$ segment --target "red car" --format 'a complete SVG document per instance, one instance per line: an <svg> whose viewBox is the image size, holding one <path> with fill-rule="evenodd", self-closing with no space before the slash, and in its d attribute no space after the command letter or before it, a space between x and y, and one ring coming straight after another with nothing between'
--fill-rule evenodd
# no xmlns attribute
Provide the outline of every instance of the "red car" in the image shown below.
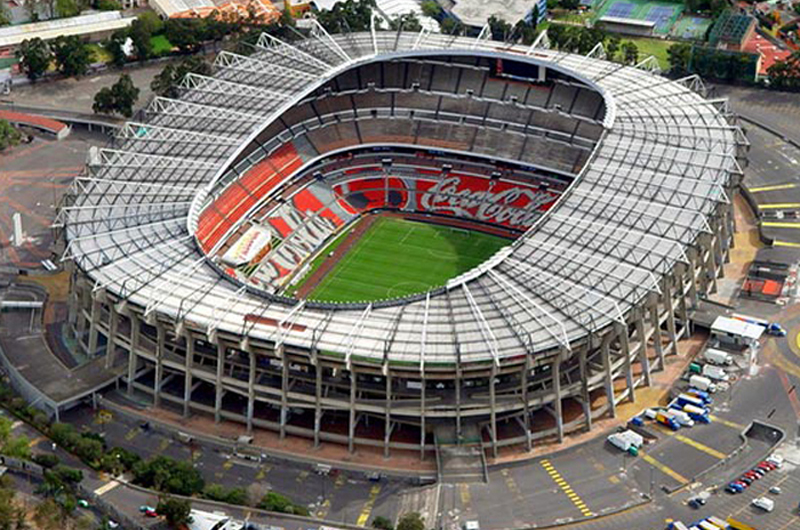
<svg viewBox="0 0 800 530"><path fill-rule="evenodd" d="M745 477L750 478L754 480L757 480L761 478L760 474L756 472L751 470L751 471L746 472L742 475Z"/></svg>
<svg viewBox="0 0 800 530"><path fill-rule="evenodd" d="M159 517L159 516L155 510L151 508L149 508L143 512L146 517L148 517L154 518Z"/></svg>

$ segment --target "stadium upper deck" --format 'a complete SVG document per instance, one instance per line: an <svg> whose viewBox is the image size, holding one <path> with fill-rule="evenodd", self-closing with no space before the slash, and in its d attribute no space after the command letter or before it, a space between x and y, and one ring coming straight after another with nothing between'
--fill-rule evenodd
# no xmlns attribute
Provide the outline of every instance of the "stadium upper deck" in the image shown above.
<svg viewBox="0 0 800 530"><path fill-rule="evenodd" d="M187 76L181 99L155 98L138 121L127 124L113 147L91 153L88 174L78 179L59 217L68 245L64 256L75 264L72 318L86 348L97 351L100 335L129 352L128 384L162 397L223 416L230 395L246 401L242 420L253 426L257 400L281 412L263 421L285 433L291 424L289 410L316 409L313 434L318 441L323 410L349 410L348 440L352 447L361 413L386 419L384 446L390 447L393 421L422 423L419 446L425 451L425 418L473 417L485 421L496 450L498 417L522 417L526 432L507 441L532 440L531 411L552 402L558 418L554 433L564 435L561 398L580 397L587 425L643 382L681 335L675 316L684 324L698 294L713 288L733 231L728 198L741 173L738 148L746 143L722 101L704 99L698 78L670 81L651 72L652 60L633 67L603 61L600 50L583 57L547 49L546 37L529 47L426 33L370 33L329 36L318 28L309 39L289 45L265 34L252 57L219 54L214 77ZM442 57L506 59L538 66L542 72L602 96L602 112L592 117L602 127L570 186L551 209L505 251L441 289L403 300L345 305L313 303L259 292L225 277L200 249L203 211L248 168L311 129L289 126L279 120L321 87L345 73L370 64L397 61L438 62ZM381 395L381 404L356 404L353 393L361 372L386 380L386 388L361 387ZM342 379L337 369L350 373L351 390L342 393L340 406L320 403L320 387ZM461 396L461 378L488 380L488 395ZM280 358L275 385L261 379L271 368L259 366L257 354ZM421 388L405 385L407 404L391 403L392 387L405 380L421 380ZM195 402L193 378L208 383L214 406ZM185 382L170 395L162 385L166 371L184 372ZM307 392L289 388L288 379L317 371ZM611 404L591 411L588 392L604 388ZM475 127L508 134L513 125L485 121ZM612 379L624 376L629 386L623 395L614 394ZM498 104L525 106L503 93L488 97ZM570 116L568 108L541 106L540 110L558 117ZM216 352L205 352L195 372L200 345L217 344ZM549 140L547 133L522 140L536 147ZM306 368L290 367L286 355L306 360ZM630 362L642 363L642 376L634 381ZM529 127L521 123L516 134L529 135ZM149 386L135 381L148 372ZM222 232L235 230L238 216ZM297 426L298 432L311 432L312 426ZM292 165L292 173L311 159ZM238 362L235 352L251 359Z"/></svg>

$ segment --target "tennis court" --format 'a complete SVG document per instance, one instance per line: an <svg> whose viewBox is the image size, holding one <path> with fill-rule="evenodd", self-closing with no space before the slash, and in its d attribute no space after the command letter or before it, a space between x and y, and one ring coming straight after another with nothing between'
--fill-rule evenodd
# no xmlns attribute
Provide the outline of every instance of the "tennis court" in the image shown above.
<svg viewBox="0 0 800 530"><path fill-rule="evenodd" d="M655 34L668 35L684 9L685 4L659 1L637 0L605 0L597 5L596 12L596 19L604 17L626 18L650 21L655 24Z"/></svg>
<svg viewBox="0 0 800 530"><path fill-rule="evenodd" d="M685 39L704 40L706 32L713 22L711 18L688 16L683 16L673 26L671 34L676 37Z"/></svg>

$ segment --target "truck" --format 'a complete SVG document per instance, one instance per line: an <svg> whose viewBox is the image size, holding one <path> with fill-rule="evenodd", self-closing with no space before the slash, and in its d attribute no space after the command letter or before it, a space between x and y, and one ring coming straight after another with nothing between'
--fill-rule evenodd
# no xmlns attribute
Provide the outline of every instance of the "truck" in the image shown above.
<svg viewBox="0 0 800 530"><path fill-rule="evenodd" d="M712 393L716 392L717 388L716 384L707 377L700 375L692 375L689 380L690 386L706 392Z"/></svg>
<svg viewBox="0 0 800 530"><path fill-rule="evenodd" d="M682 393L683 394L679 394L675 401L682 407L688 404L696 406L700 408L705 408L704 404L701 399L697 398L697 397Z"/></svg>
<svg viewBox="0 0 800 530"><path fill-rule="evenodd" d="M707 409L699 407L689 404L683 406L682 410L690 416L694 421L707 424L711 422L709 413Z"/></svg>
<svg viewBox="0 0 800 530"><path fill-rule="evenodd" d="M703 365L703 376L716 381L721 381L726 382L730 380L729 374L721 367L709 364Z"/></svg>
<svg viewBox="0 0 800 530"><path fill-rule="evenodd" d="M731 318L752 324L760 325L765 328L765 332L769 335L781 337L785 337L787 335L787 331L783 328L781 324L776 322L770 322L766 320L741 314L732 314Z"/></svg>
<svg viewBox="0 0 800 530"><path fill-rule="evenodd" d="M728 353L721 350L712 348L708 348L704 353L704 357L707 362L717 365L721 365L728 366L733 364L733 357Z"/></svg>
<svg viewBox="0 0 800 530"><path fill-rule="evenodd" d="M644 442L643 437L630 429L625 431L611 434L606 438L610 443L621 450L629 453L634 456L637 456L640 449Z"/></svg>
<svg viewBox="0 0 800 530"><path fill-rule="evenodd" d="M656 416L656 421L670 428L671 430L676 431L680 429L680 425L678 421L665 412L663 411L659 411Z"/></svg>
<svg viewBox="0 0 800 530"><path fill-rule="evenodd" d="M713 399L711 398L709 393L695 388L691 386L685 393L696 397L702 400L704 404L709 405L713 403Z"/></svg>
<svg viewBox="0 0 800 530"><path fill-rule="evenodd" d="M675 419L681 427L694 427L694 422L688 413L687 413L682 410L671 407L663 412Z"/></svg>

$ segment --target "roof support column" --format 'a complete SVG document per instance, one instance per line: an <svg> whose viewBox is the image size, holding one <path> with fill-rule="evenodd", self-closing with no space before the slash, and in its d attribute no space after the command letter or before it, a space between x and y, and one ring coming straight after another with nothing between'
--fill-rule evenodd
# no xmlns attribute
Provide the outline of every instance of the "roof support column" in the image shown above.
<svg viewBox="0 0 800 530"><path fill-rule="evenodd" d="M617 332L620 345L620 351L623 357L624 366L629 398L630 402L635 402L635 394L634 390L635 386L633 375L629 344L628 329L626 325L617 324Z"/></svg>
<svg viewBox="0 0 800 530"><path fill-rule="evenodd" d="M155 367L155 373L153 395L153 402L155 407L159 407L161 402L161 388L162 384L164 367L163 366L163 359L165 348L165 330L164 325L159 322L156 322L157 337L156 346L156 352L155 356L156 360Z"/></svg>
<svg viewBox="0 0 800 530"><path fill-rule="evenodd" d="M320 444L320 430L322 414L321 406L322 384L322 366L318 361L315 367L315 408L314 431L314 448L318 448Z"/></svg>
<svg viewBox="0 0 800 530"><path fill-rule="evenodd" d="M489 391L490 389L490 422L492 450L493 457L497 458L498 454L497 441L497 429L496 406L496 388L495 390L497 368L496 367L496 363L492 363L492 368L490 374Z"/></svg>
<svg viewBox="0 0 800 530"><path fill-rule="evenodd" d="M190 414L190 406L192 394L193 378L194 353L195 349L195 340L191 332L186 332L185 339L186 348L185 346L184 373L184 382L183 417L188 418Z"/></svg>
<svg viewBox="0 0 800 530"><path fill-rule="evenodd" d="M461 407L462 377L461 364L459 361L456 366L455 394L456 406L456 443L460 446L462 439L462 426Z"/></svg>
<svg viewBox="0 0 800 530"><path fill-rule="evenodd" d="M556 429L557 439L559 443L563 441L564 434L563 421L563 413L561 399L560 364L561 366L561 355L559 354L553 361L551 365L551 373L552 385L554 396L554 414L556 422Z"/></svg>
<svg viewBox="0 0 800 530"><path fill-rule="evenodd" d="M695 249L690 247L687 250L686 254L689 262L688 271L690 281L689 284L689 291L690 305L693 309L697 308L698 301L697 284L697 272L696 253Z"/></svg>
<svg viewBox="0 0 800 530"><path fill-rule="evenodd" d="M665 277L663 293L664 291L665 303L667 314L667 327L668 335L671 345L671 350L673 355L678 354L677 345L677 341L675 317L674 310L673 297L674 281L671 275Z"/></svg>
<svg viewBox="0 0 800 530"><path fill-rule="evenodd" d="M586 348L581 348L579 355L579 368L581 379L581 395L585 424L587 431L590 431L592 427L591 402L588 386L587 353Z"/></svg>
<svg viewBox="0 0 800 530"><path fill-rule="evenodd" d="M98 334L98 328L101 312L101 306L100 301L93 296L92 298L90 318L89 335L87 347L87 353L91 358L97 353Z"/></svg>
<svg viewBox="0 0 800 530"><path fill-rule="evenodd" d="M601 354L603 366L605 373L605 387L608 404L608 410L611 418L616 418L616 404L614 390L614 383L612 365L610 357L610 349L609 344L612 336L608 333L603 339L601 343Z"/></svg>
<svg viewBox="0 0 800 530"><path fill-rule="evenodd" d="M662 338L661 328L658 309L658 301L656 297L651 297L649 307L651 324L654 328L653 333L653 341L656 354L661 370L665 370L665 365Z"/></svg>
<svg viewBox="0 0 800 530"><path fill-rule="evenodd" d="M109 319L106 352L106 357L105 368L109 369L114 365L116 358L116 341L119 317L114 304L107 296L106 301L109 311Z"/></svg>
<svg viewBox="0 0 800 530"><path fill-rule="evenodd" d="M217 361L215 387L216 391L215 396L215 405L214 409L215 421L218 424L221 420L221 412L223 396L223 392L222 381L224 372L225 346L222 340L218 336L217 341Z"/></svg>
<svg viewBox="0 0 800 530"><path fill-rule="evenodd" d="M421 422L420 445L420 459L425 460L426 425L425 416L426 404L425 400L426 396L426 381L423 373L421 373L421 385L420 416Z"/></svg>
<svg viewBox="0 0 800 530"><path fill-rule="evenodd" d="M255 353L251 351L248 352L249 358L248 387L247 419L247 432L251 433L253 429L253 422L255 402L255 392L256 370L257 366Z"/></svg>
<svg viewBox="0 0 800 530"><path fill-rule="evenodd" d="M687 267L682 264L681 273L677 275L677 278L679 290L679 303L678 312L683 324L681 335L687 338L690 334L690 323L687 304L687 294L685 278L686 274L685 270Z"/></svg>
<svg viewBox="0 0 800 530"><path fill-rule="evenodd" d="M635 322L636 332L640 340L639 351L639 358L645 385L645 386L650 387L652 383L651 382L650 364L647 355L648 346L647 343L647 338L645 333L644 310L642 309Z"/></svg>
<svg viewBox="0 0 800 530"><path fill-rule="evenodd" d="M350 376L351 380L350 385L349 416L348 445L348 450L351 455L354 451L354 439L355 435L356 413L355 405L357 390L357 374L351 367Z"/></svg>
<svg viewBox="0 0 800 530"><path fill-rule="evenodd" d="M279 427L280 431L279 437L282 441L286 435L286 426L288 419L289 408L288 405L288 389L289 363L285 353L284 347L281 343L277 348L276 353L281 360L281 402L280 423Z"/></svg>
<svg viewBox="0 0 800 530"><path fill-rule="evenodd" d="M133 396L133 385L136 374L138 359L137 350L139 346L140 330L140 323L138 315L130 311L131 335L128 364L128 385L127 392L129 396Z"/></svg>
<svg viewBox="0 0 800 530"><path fill-rule="evenodd" d="M520 377L521 385L521 393L523 401L524 411L524 425L526 437L526 447L528 451L532 451L532 447L531 424L530 426L531 417L528 390L528 378L531 368L531 355L526 353L525 364L521 371Z"/></svg>
<svg viewBox="0 0 800 530"><path fill-rule="evenodd" d="M716 258L713 246L713 241L710 237L706 240L709 242L703 244L704 250L707 250L708 254L706 263L708 268L707 272L707 276L711 284L710 294L716 293L718 289L717 280L717 267Z"/></svg>
<svg viewBox="0 0 800 530"><path fill-rule="evenodd" d="M385 391L386 399L384 425L384 458L389 458L390 455L389 444L392 431L391 416L392 386L391 375L388 371L385 380Z"/></svg>

